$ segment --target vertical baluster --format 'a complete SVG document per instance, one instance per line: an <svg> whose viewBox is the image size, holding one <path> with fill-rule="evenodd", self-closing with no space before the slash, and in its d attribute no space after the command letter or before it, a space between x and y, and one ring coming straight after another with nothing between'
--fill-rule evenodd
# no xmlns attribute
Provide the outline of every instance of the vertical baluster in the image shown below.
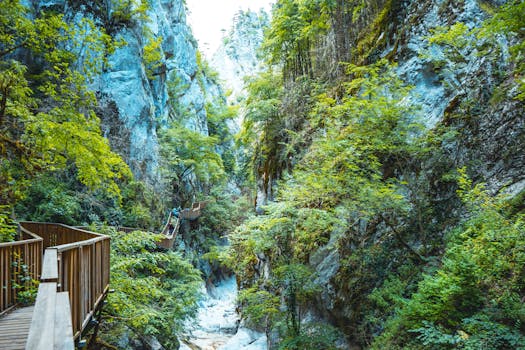
<svg viewBox="0 0 525 350"><path fill-rule="evenodd" d="M0 284L1 282L0 289L0 312L6 310L5 293L4 285L5 283L5 273L4 269L5 261L5 252L6 248L2 247L0 247Z"/></svg>

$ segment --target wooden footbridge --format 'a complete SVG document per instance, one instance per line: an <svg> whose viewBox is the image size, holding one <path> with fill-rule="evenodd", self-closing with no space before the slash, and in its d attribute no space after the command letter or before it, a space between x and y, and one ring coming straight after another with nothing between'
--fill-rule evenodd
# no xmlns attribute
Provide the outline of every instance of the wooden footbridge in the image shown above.
<svg viewBox="0 0 525 350"><path fill-rule="evenodd" d="M110 272L110 237L80 228L60 224L48 223L20 222L17 242L0 243L0 350L51 350L74 349L76 345L82 345L81 338L83 333L97 323L97 318L109 290ZM168 249L172 247L180 226L179 218L172 218L171 214L162 232L164 238L156 244L160 247ZM39 282L35 306L22 307L19 302L33 285L35 280ZM180 219L194 220L201 215L201 210L206 203L202 202L193 204L192 209L186 209L180 212ZM137 229L121 228L125 231Z"/></svg>
<svg viewBox="0 0 525 350"><path fill-rule="evenodd" d="M25 222L20 222L19 227L19 239L15 242L0 244L0 257L1 265L0 280L2 284L0 291L0 312L5 312L15 307L23 294L33 285L33 281L40 281L34 308L19 308L0 320L0 349L73 349L75 340L79 339L82 333L94 319L109 289L110 240L108 236L60 224Z"/></svg>

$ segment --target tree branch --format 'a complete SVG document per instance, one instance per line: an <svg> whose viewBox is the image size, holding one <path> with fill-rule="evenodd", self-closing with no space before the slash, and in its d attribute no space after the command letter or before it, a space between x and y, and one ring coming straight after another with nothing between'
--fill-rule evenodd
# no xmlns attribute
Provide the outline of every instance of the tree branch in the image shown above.
<svg viewBox="0 0 525 350"><path fill-rule="evenodd" d="M27 39L12 47L6 49L0 52L0 58L2 58L6 55L11 53L17 49L23 47L28 41Z"/></svg>

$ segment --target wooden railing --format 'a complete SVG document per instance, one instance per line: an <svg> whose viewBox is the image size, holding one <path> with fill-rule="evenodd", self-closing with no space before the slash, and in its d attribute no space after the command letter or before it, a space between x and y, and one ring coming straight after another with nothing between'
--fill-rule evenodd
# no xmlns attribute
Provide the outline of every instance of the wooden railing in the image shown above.
<svg viewBox="0 0 525 350"><path fill-rule="evenodd" d="M41 260L42 250L45 249L43 262L36 271L36 277L40 276L40 283L26 348L31 350L64 349L73 349L74 339L78 339L96 312L100 307L108 291L109 285L109 273L110 241L109 237L84 230L58 224L23 222L20 225L20 231L25 234L39 237L31 240L41 243L39 249L35 254ZM15 242L22 244L28 241Z"/></svg>
<svg viewBox="0 0 525 350"><path fill-rule="evenodd" d="M161 233L164 237L161 241L157 242L157 246L167 249L171 249L179 231L180 227L180 222L179 218L174 218L171 212L166 223Z"/></svg>
<svg viewBox="0 0 525 350"><path fill-rule="evenodd" d="M201 202L197 202L192 204L192 208L190 209L187 208L183 210L179 213L180 218L183 219L194 220L201 216L201 210L205 208L208 202L203 201Z"/></svg>
<svg viewBox="0 0 525 350"><path fill-rule="evenodd" d="M78 340L96 313L100 308L109 288L110 254L110 238L81 228L76 228L61 224L26 222L21 222L19 226L19 238L16 242L0 243L0 315L17 304L17 293L25 288L29 288L33 280L40 280L37 296L26 349L36 350L59 349L74 349L74 340ZM173 218L171 214L162 231L164 238L156 245L169 250L173 245L180 227L180 219L193 220L199 217L207 202L199 202L193 204L191 209L184 209L179 214L180 218ZM136 229L128 228L120 228L126 232Z"/></svg>
<svg viewBox="0 0 525 350"><path fill-rule="evenodd" d="M8 310L12 307L17 304L19 291L32 287L33 281L39 280L40 276L42 260L43 239L22 229L19 233L19 240L15 242L0 243L0 314Z"/></svg>

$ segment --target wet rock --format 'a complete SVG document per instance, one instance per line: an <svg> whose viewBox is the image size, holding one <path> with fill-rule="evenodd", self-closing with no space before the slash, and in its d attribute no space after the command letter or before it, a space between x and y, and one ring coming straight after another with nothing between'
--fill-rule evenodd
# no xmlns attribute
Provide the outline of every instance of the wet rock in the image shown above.
<svg viewBox="0 0 525 350"><path fill-rule="evenodd" d="M189 349L222 350L266 350L266 337L261 333L243 327L239 327L239 316L236 312L237 285L235 275L219 282L216 286L207 288L203 284L202 291L205 296L199 305L199 310L195 322L189 325L190 333L185 336L182 343L181 349L185 350Z"/></svg>

